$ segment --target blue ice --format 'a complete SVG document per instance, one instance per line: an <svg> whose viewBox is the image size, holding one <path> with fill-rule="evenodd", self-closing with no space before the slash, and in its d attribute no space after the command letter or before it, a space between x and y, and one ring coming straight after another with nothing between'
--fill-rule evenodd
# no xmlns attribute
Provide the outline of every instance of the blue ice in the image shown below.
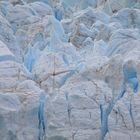
<svg viewBox="0 0 140 140"><path fill-rule="evenodd" d="M60 81L59 86L60 84L60 87L64 85L67 80L73 75L74 75L75 71L76 70L72 70L69 72L64 76L62 78Z"/></svg>
<svg viewBox="0 0 140 140"><path fill-rule="evenodd" d="M56 19L60 21L62 20L62 11L56 7L55 9L54 7L54 14Z"/></svg>
<svg viewBox="0 0 140 140"><path fill-rule="evenodd" d="M100 115L101 121L101 133L100 140L104 140L104 139L106 135L109 131L108 126L108 118L114 106L114 101L112 100L111 102L107 103L107 107L106 105L100 105L100 111L101 117Z"/></svg>
<svg viewBox="0 0 140 140"><path fill-rule="evenodd" d="M137 78L132 78L128 80L128 83L132 84L133 89L134 90L132 91L136 93L138 90L138 84L139 86Z"/></svg>
<svg viewBox="0 0 140 140"><path fill-rule="evenodd" d="M121 89L120 94L118 98L118 100L122 98L124 96L126 92L126 88L125 84L124 84Z"/></svg>
<svg viewBox="0 0 140 140"><path fill-rule="evenodd" d="M34 47L30 46L29 45L27 53L25 55L24 60L24 64L29 71L30 73L32 71L33 65L34 65L36 60L39 56L39 52L40 53L38 49Z"/></svg>
<svg viewBox="0 0 140 140"><path fill-rule="evenodd" d="M45 120L45 116L44 112L45 104L46 97L44 93L41 93L39 100L38 116L38 125L39 131L38 140L44 140L44 139L46 132Z"/></svg>
<svg viewBox="0 0 140 140"><path fill-rule="evenodd" d="M30 73L32 70L33 66L38 58L39 58L40 54L40 53L45 47L45 41L44 37L42 33L37 33L39 34L36 34L34 41L34 46L29 45L27 52L25 55L24 60L24 64L29 71Z"/></svg>
<svg viewBox="0 0 140 140"><path fill-rule="evenodd" d="M130 101L129 112L132 122L133 127L135 130L135 123L133 114L132 109L132 105Z"/></svg>
<svg viewBox="0 0 140 140"><path fill-rule="evenodd" d="M137 74L136 70L132 67L128 67L127 65L124 65L123 70L124 74L124 78L125 82L132 85L133 91L134 92L136 93L138 90L138 83Z"/></svg>
<svg viewBox="0 0 140 140"><path fill-rule="evenodd" d="M108 117L106 112L103 108L103 105L100 105L100 110L101 114L100 118L101 116L101 133L100 140L104 140L104 138L108 131Z"/></svg>
<svg viewBox="0 0 140 140"><path fill-rule="evenodd" d="M33 65L35 61L34 52L33 54L33 50L30 46L28 49L27 55L26 53L24 60L24 64L29 71L31 72L32 70Z"/></svg>

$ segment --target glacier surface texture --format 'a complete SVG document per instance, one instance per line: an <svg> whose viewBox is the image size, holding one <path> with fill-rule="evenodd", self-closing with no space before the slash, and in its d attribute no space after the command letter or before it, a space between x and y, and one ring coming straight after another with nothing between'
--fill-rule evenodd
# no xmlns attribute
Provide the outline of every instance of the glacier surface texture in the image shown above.
<svg viewBox="0 0 140 140"><path fill-rule="evenodd" d="M140 0L0 0L0 140L140 140L140 47Z"/></svg>

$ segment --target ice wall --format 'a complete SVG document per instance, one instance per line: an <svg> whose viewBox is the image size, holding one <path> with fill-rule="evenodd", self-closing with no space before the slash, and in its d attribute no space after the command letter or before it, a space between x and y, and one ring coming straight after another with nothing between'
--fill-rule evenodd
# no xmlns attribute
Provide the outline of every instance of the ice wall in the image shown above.
<svg viewBox="0 0 140 140"><path fill-rule="evenodd" d="M140 71L140 0L38 0L1 0L0 3L0 139L3 140L92 140L140 140L140 135L139 131L140 125L140 99L139 93Z"/></svg>

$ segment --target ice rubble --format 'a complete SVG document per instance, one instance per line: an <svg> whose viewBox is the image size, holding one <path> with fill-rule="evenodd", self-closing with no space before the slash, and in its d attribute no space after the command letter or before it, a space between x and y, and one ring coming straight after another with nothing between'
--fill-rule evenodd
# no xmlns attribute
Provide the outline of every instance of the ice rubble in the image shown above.
<svg viewBox="0 0 140 140"><path fill-rule="evenodd" d="M0 3L0 134L1 140L85 140L117 140L121 139L126 140L140 140L139 130L140 124L139 98L140 64L140 9L140 0L78 0L74 1L66 0L2 0Z"/></svg>

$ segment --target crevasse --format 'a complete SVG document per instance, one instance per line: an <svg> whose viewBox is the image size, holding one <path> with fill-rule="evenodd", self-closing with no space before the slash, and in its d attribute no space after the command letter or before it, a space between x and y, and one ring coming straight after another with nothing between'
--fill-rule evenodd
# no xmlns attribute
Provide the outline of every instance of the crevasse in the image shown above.
<svg viewBox="0 0 140 140"><path fill-rule="evenodd" d="M45 140L46 138L46 130L45 115L45 104L46 98L45 93L41 93L39 100L38 116L38 127L39 131L38 140Z"/></svg>

